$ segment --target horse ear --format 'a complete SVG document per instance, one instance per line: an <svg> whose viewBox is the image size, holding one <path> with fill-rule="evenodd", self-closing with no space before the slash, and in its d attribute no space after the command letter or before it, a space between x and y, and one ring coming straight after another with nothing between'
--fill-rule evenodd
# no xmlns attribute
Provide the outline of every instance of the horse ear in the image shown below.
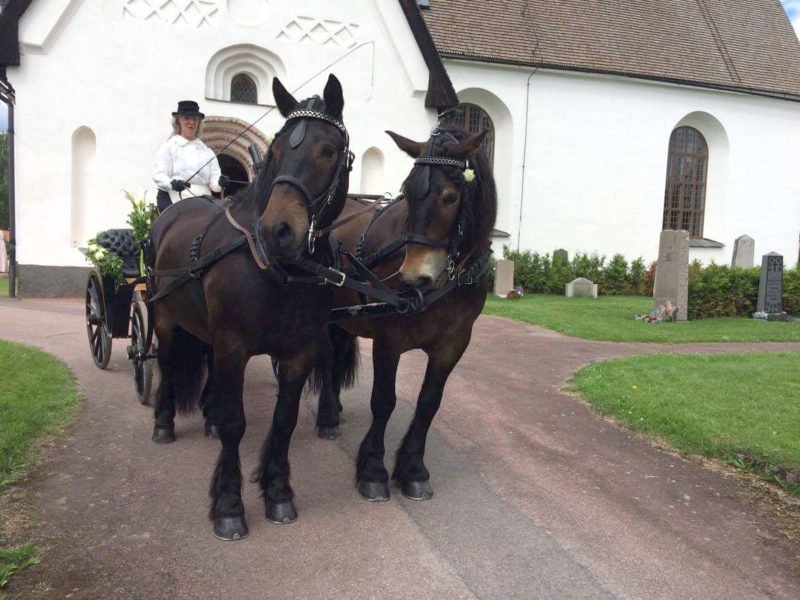
<svg viewBox="0 0 800 600"><path fill-rule="evenodd" d="M330 74L323 93L323 97L328 114L341 120L344 103L342 87L338 79L332 74Z"/></svg>
<svg viewBox="0 0 800 600"><path fill-rule="evenodd" d="M417 158L423 154L425 144L423 143L415 142L391 131L387 130L386 132L394 141L400 149L413 158Z"/></svg>
<svg viewBox="0 0 800 600"><path fill-rule="evenodd" d="M297 105L297 102L290 92L288 92L278 78L274 76L272 86L273 90L273 94L280 112L285 117L287 117Z"/></svg>
<svg viewBox="0 0 800 600"><path fill-rule="evenodd" d="M462 141L454 148L455 152L464 157L471 157L478 149L486 136L490 131L486 129L479 133L471 136Z"/></svg>

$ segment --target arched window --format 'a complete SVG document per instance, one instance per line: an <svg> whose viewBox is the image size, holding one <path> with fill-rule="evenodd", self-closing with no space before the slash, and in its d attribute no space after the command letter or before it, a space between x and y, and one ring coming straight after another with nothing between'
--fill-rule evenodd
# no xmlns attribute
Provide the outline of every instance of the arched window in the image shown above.
<svg viewBox="0 0 800 600"><path fill-rule="evenodd" d="M361 192L364 194L377 194L379 195L384 193L384 156L380 149L372 147L363 153L361 168Z"/></svg>
<svg viewBox="0 0 800 600"><path fill-rule="evenodd" d="M471 133L479 133L484 130L489 130L481 145L481 147L489 160L490 164L493 164L495 133L494 126L490 117L482 108L477 105L469 103L462 103L445 113L442 119L442 123L457 125L465 129Z"/></svg>
<svg viewBox="0 0 800 600"><path fill-rule="evenodd" d="M670 136L662 230L687 230L692 238L702 238L704 217L708 162L708 146L704 137L697 129L690 127L677 127Z"/></svg>
<svg viewBox="0 0 800 600"><path fill-rule="evenodd" d="M95 220L98 213L96 204L98 177L96 149L97 144L95 134L89 127L81 126L73 132L71 143L71 213L70 234L73 247L82 247L86 245L86 241L96 233L95 226Z"/></svg>
<svg viewBox="0 0 800 600"><path fill-rule="evenodd" d="M232 77L230 89L230 101L253 104L257 104L258 93L255 81L248 74L240 73Z"/></svg>

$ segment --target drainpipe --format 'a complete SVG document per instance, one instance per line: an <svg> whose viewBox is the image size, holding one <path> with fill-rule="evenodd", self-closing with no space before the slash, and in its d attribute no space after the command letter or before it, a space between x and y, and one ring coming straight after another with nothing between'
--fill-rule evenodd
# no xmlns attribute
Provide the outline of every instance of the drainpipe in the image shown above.
<svg viewBox="0 0 800 600"><path fill-rule="evenodd" d="M8 292L10 298L16 298L16 253L15 200L15 172L14 149L14 110L15 96L14 89L5 77L4 70L0 75L0 99L8 106L8 128L7 132L9 185L8 190L9 216L9 229L10 233L9 248L9 287Z"/></svg>
<svg viewBox="0 0 800 600"><path fill-rule="evenodd" d="M523 146L522 164L521 171L521 181L520 204L518 224L517 245L517 252L520 252L520 243L523 215L523 207L524 199L526 159L527 154L528 136L529 109L530 99L530 85L531 79L538 69L534 69L530 74L526 82L526 99L525 120Z"/></svg>

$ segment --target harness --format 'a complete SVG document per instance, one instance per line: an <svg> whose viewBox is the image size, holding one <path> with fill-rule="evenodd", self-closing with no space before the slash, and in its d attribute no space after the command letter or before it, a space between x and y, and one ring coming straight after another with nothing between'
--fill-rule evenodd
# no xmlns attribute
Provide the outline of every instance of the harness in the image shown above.
<svg viewBox="0 0 800 600"><path fill-rule="evenodd" d="M362 304L332 310L330 321L390 313L409 314L420 312L457 288L478 284L489 271L489 249L475 257L469 256L459 263L459 249L464 230L465 212L462 204L456 230L449 244L411 233L399 238L368 257L363 257L363 249L369 229L386 210L404 198L402 193L384 206L368 207L375 212L359 239L355 256L343 250L333 234L333 230L366 212L361 211L337 223L329 224L330 219L326 213L336 195L344 169L351 170L353 155L349 148L349 135L343 123L327 114L313 109L315 97L308 100L305 106L290 113L282 130L277 136L284 135L290 124L297 121L288 141L292 149L298 148L305 139L309 119L321 120L336 127L344 135L345 143L330 183L316 198L299 179L290 175L279 175L271 182L270 193L278 183L288 184L300 191L307 203L310 224L307 239L309 258L302 257L291 264L310 275L300 276L291 274L269 257L257 224L259 214L250 230L236 220L229 205L224 211L218 209L201 234L195 238L189 253L189 267L174 269L158 270L148 267L148 289L154 290L154 276L173 277L172 281L147 300L153 302L170 294L191 280L199 279L208 267L234 251L247 245L257 266L281 283L292 284L332 285L352 289L362 298ZM390 288L372 272L372 268L408 244L419 244L448 250L448 282L425 294L419 288L399 293ZM468 167L468 162L432 155L434 137L443 133L458 143L455 137L437 128L431 134L427 154L416 159L415 164L424 168L418 191L423 198L430 189L430 167L443 166L457 167L462 171ZM208 232L223 214L231 226L241 234L230 242L201 256L202 242ZM313 259L316 252L316 240L325 236L328 242L325 253L331 267ZM271 148L263 168L268 165L273 156ZM346 258L349 265L342 268L341 255ZM368 297L379 301L369 304Z"/></svg>

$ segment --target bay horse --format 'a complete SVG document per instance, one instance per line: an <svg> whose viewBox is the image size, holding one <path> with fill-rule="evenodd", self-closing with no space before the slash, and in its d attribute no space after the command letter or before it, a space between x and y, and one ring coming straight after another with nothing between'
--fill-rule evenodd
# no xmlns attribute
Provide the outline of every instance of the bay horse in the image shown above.
<svg viewBox="0 0 800 600"><path fill-rule="evenodd" d="M480 146L486 131L474 136L456 126L438 126L427 142L419 143L387 131L399 148L415 159L415 164L403 186L403 196L385 208L355 217L336 231L345 249L365 262L377 276L395 281L394 287L422 291L429 297L447 291L434 302L416 314L393 314L344 320L329 327L334 354L320 357L315 376L320 389L317 422L319 436L333 438L339 435L340 390L353 382L357 357L356 336L371 338L374 375L371 397L372 424L359 447L356 476L359 493L369 501L389 500L389 475L384 465L384 437L387 423L396 404L395 381L400 356L411 349L421 349L427 354L428 362L414 417L397 453L392 476L406 497L418 500L433 498L430 474L423 461L427 432L439 407L447 379L468 346L474 322L481 312L487 295L486 273L489 261L490 239L497 212L496 192L491 167ZM337 307L359 304L358 293L339 288L335 300ZM343 223L362 208L349 199L339 219Z"/></svg>
<svg viewBox="0 0 800 600"><path fill-rule="evenodd" d="M175 440L174 421L176 409L193 409L201 385L204 348L211 347L213 365L210 380L209 419L218 427L221 449L210 487L213 534L224 540L242 539L248 532L242 500L239 447L246 425L243 404L243 378L249 358L265 353L280 361L279 388L271 429L262 448L259 467L254 475L263 491L266 519L279 523L296 520L288 457L289 443L297 421L300 395L320 346L327 343L325 327L332 304L332 287L305 279L295 263L331 264L333 257L326 234L318 235L339 215L347 195L351 162L348 134L342 122L343 96L340 82L330 74L321 99L316 96L298 103L276 77L272 84L277 107L287 121L270 146L267 158L253 183L233 197L226 210L202 199L181 200L163 213L152 228L152 243L155 259L151 295L154 329L159 341L158 360L162 377L155 408L154 442L166 444Z"/></svg>

